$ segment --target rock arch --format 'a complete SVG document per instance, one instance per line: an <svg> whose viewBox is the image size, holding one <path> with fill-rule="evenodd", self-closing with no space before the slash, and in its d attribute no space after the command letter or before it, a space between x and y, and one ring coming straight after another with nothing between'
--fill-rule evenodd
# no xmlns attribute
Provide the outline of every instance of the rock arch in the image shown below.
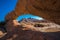
<svg viewBox="0 0 60 40"><path fill-rule="evenodd" d="M56 23L59 24L60 24L60 0L18 0L15 10L6 15L5 19L6 17L6 20L11 20L15 19L20 15L26 13L30 13L34 15L40 16L46 19Z"/></svg>

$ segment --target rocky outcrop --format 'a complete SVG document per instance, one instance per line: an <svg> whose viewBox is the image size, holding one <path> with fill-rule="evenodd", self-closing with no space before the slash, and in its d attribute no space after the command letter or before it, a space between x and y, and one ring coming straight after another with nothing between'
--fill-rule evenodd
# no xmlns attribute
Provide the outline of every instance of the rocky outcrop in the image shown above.
<svg viewBox="0 0 60 40"><path fill-rule="evenodd" d="M60 32L58 32L59 30L57 31L57 28L59 28L59 25L50 22L47 22L47 21L45 22L43 21L43 22L41 22L42 20L40 20L40 21L35 19L24 19L19 22L17 20L11 20L7 22L7 24L5 25L6 26L7 34L4 37L1 38L1 40L60 40ZM40 26L39 27L38 26L35 27L34 25L40 24L40 25L43 25L43 27L42 26L40 27ZM39 22L38 21L39 21ZM40 23L41 23L41 24ZM55 28L56 28L56 29ZM47 29L47 30L46 30ZM55 29L55 30L54 30Z"/></svg>
<svg viewBox="0 0 60 40"><path fill-rule="evenodd" d="M60 23L58 21L60 20L59 16L60 18L60 2L59 4L60 0L36 0L38 1L34 0L33 1L31 0L30 1L31 3L30 4L32 5L28 6L30 12L34 14L42 17L49 20L53 21L57 23ZM38 13L38 14L37 15L37 13Z"/></svg>
<svg viewBox="0 0 60 40"><path fill-rule="evenodd" d="M6 25L7 33L4 37L1 38L1 40L60 40L60 25L58 25L49 21L43 20L39 20L31 18L33 19L28 18L30 19L24 19L19 22L16 20L9 20ZM39 26L40 27L36 26L38 27L33 26L38 24L42 25L41 24L43 25L43 27ZM58 31L59 31L59 32L58 33Z"/></svg>
<svg viewBox="0 0 60 40"><path fill-rule="evenodd" d="M46 20L39 20L32 18L28 18L26 19L22 19L20 22L20 23L24 28L25 26L25 30L29 30L28 29L36 31L45 32L55 32L60 31L60 25L54 23Z"/></svg>
<svg viewBox="0 0 60 40"><path fill-rule="evenodd" d="M60 0L18 0L15 10L10 13L7 15L6 16L6 20L11 20L15 19L22 14L30 13L31 14L35 15L40 16L48 20L49 20L58 24L60 24Z"/></svg>

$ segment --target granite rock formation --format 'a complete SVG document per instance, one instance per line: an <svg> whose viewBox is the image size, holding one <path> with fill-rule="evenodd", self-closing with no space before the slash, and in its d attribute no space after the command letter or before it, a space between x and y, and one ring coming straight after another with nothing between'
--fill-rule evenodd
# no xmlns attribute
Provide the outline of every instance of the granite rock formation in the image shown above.
<svg viewBox="0 0 60 40"><path fill-rule="evenodd" d="M40 16L46 19L56 23L59 24L60 24L60 0L18 0L18 2L17 2L15 10L6 15L5 19L6 17L6 20L11 20L15 19L19 16L23 14L29 13L35 15Z"/></svg>

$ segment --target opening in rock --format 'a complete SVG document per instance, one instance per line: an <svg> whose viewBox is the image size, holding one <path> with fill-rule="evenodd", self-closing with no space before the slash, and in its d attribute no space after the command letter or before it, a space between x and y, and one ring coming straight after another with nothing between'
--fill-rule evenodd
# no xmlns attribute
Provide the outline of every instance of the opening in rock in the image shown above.
<svg viewBox="0 0 60 40"><path fill-rule="evenodd" d="M24 15L20 15L16 20L20 21L24 19L28 19L35 20L45 20L41 17L29 14L22 14Z"/></svg>

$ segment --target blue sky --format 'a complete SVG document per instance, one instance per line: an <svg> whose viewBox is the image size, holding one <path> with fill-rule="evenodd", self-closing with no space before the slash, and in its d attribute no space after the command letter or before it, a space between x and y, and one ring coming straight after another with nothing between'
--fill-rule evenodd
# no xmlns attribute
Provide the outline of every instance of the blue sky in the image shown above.
<svg viewBox="0 0 60 40"><path fill-rule="evenodd" d="M7 15L9 11L10 13L13 9L14 11L15 5L16 7L17 0L0 0L0 21L4 21L5 19L6 13Z"/></svg>
<svg viewBox="0 0 60 40"><path fill-rule="evenodd" d="M0 0L0 21L4 21L5 19L6 14L7 14L12 11L13 11L16 5L17 1L18 0ZM22 15L17 18L17 20L19 20L23 18L26 18L31 17L39 19L40 18L29 14L25 15Z"/></svg>
<svg viewBox="0 0 60 40"><path fill-rule="evenodd" d="M39 20L43 20L43 18L41 18L41 17L29 14L26 14L22 15L16 18L18 19L15 19L19 21L23 18L34 18Z"/></svg>

